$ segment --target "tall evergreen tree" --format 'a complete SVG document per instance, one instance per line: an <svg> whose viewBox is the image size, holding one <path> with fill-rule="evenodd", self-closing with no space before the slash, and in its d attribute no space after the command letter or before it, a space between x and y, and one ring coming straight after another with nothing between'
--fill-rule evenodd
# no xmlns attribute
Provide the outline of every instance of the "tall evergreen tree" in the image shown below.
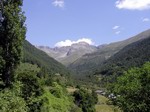
<svg viewBox="0 0 150 112"><path fill-rule="evenodd" d="M14 75L14 71L21 59L22 49L22 44L25 37L26 31L26 27L24 26L25 18L22 11L21 7L23 3L23 0L0 0L1 4L0 12L2 16L1 19L0 24L1 22L0 29L0 76L2 80L6 87L10 85L12 83Z"/></svg>

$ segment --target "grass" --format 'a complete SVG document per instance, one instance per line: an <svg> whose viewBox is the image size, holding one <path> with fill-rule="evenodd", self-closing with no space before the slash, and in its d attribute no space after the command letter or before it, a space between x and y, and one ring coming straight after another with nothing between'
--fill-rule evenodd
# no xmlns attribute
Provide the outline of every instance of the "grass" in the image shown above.
<svg viewBox="0 0 150 112"><path fill-rule="evenodd" d="M96 106L95 105L96 111L97 112L121 112L118 108L112 105L108 105L107 103L109 100L109 99L101 95L98 95L98 102Z"/></svg>
<svg viewBox="0 0 150 112"><path fill-rule="evenodd" d="M97 112L121 112L118 108L113 105L109 104L108 105L109 99L104 96L100 95L98 95L98 102L96 106L95 105L96 111ZM69 93L72 93L78 89L76 88L72 87L68 87L66 88Z"/></svg>
<svg viewBox="0 0 150 112"><path fill-rule="evenodd" d="M73 87L72 87L68 87L66 88L69 93L72 93L76 91L78 89Z"/></svg>
<svg viewBox="0 0 150 112"><path fill-rule="evenodd" d="M43 93L42 100L43 98L45 102L43 106L41 111L44 112L68 112L71 108L73 104L73 101L71 97L64 91L63 92L63 87L62 87L56 83L55 84L53 87L45 87L44 90L44 95ZM52 89L56 91L52 94L50 91L50 89L51 89L54 88Z"/></svg>

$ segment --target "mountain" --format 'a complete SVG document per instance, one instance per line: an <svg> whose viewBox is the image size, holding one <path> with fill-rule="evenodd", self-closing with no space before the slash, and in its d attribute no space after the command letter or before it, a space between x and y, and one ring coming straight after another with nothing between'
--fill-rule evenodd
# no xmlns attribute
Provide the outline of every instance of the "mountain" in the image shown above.
<svg viewBox="0 0 150 112"><path fill-rule="evenodd" d="M106 75L109 76L113 74L114 76L114 74L118 76L118 75L122 74L124 70L128 70L130 68L136 67L140 67L148 61L150 61L150 34L149 37L138 41L128 45L121 50L113 56L110 58L102 65L97 68L97 73L102 75Z"/></svg>
<svg viewBox="0 0 150 112"><path fill-rule="evenodd" d="M122 49L126 46L130 44L138 41L149 37L150 35L150 30L146 30L148 31L145 31L135 36L123 41L112 43L104 45L99 46L99 49L95 52L87 54L86 54L79 59L74 62L73 63L69 65L69 69L73 71L75 75L79 74L78 75L77 77L81 77L83 76L92 74L94 70L95 70L100 66L107 60Z"/></svg>
<svg viewBox="0 0 150 112"><path fill-rule="evenodd" d="M44 46L35 46L39 49L45 52L50 56L54 58L58 61L67 66L83 56L84 55L88 53L91 53L97 51L98 48L95 46L89 45L88 43L84 42L81 42L74 44L70 46L62 47L58 47L52 48Z"/></svg>
<svg viewBox="0 0 150 112"><path fill-rule="evenodd" d="M66 67L54 59L49 56L44 52L38 49L26 40L25 40L23 44L23 62L27 62L33 64L35 64L49 72L51 75L54 74L58 73L63 75L67 75L70 74Z"/></svg>

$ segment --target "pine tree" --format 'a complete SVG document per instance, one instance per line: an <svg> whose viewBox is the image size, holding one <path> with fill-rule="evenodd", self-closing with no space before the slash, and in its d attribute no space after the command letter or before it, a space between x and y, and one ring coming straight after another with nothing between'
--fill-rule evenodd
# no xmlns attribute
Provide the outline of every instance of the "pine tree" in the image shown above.
<svg viewBox="0 0 150 112"><path fill-rule="evenodd" d="M21 0L0 0L1 4L0 12L2 16L1 19L0 24L1 22L0 29L0 76L2 80L6 87L8 87L12 83L14 75L14 71L21 59L22 49L22 44L25 37L26 31L26 27L24 26L25 18L25 17L21 8L23 1Z"/></svg>

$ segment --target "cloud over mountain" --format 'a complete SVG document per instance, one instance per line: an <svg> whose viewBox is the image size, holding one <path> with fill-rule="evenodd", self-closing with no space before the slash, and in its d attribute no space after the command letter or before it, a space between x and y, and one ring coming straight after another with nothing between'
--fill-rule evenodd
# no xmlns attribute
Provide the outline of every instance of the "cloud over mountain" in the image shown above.
<svg viewBox="0 0 150 112"><path fill-rule="evenodd" d="M70 46L73 44L75 44L81 42L85 42L89 44L90 45L94 45L94 43L91 39L87 38L80 38L82 39L78 39L77 41L68 40L70 39L63 41L58 42L54 45L57 47Z"/></svg>

